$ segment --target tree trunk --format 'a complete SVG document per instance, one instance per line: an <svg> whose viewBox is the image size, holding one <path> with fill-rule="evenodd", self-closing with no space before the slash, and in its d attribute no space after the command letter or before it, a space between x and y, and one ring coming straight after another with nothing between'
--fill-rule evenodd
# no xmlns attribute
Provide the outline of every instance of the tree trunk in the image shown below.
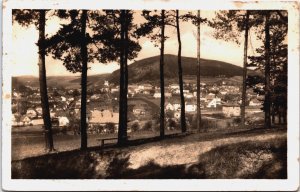
<svg viewBox="0 0 300 192"><path fill-rule="evenodd" d="M268 11L266 11L265 20L265 99L264 103L265 117L265 125L264 123L265 128L269 128L271 127L270 112L270 39L269 22L270 12Z"/></svg>
<svg viewBox="0 0 300 192"><path fill-rule="evenodd" d="M45 49L44 45L45 39L45 10L39 10L39 28L38 26L39 32L39 41L38 45L39 53L38 61L39 71L39 77L40 91L41 101L42 113L45 131L46 146L46 150L53 151L54 149L52 131L52 127L50 115L48 98L47 87L46 73L45 58Z"/></svg>
<svg viewBox="0 0 300 192"><path fill-rule="evenodd" d="M200 62L200 10L198 10L198 14L197 16L198 20L197 31L197 130L200 131L201 125L201 111L200 94Z"/></svg>
<svg viewBox="0 0 300 192"><path fill-rule="evenodd" d="M161 13L161 41L160 58L160 82L161 96L160 111L160 137L163 138L165 134L164 127L165 113L164 109L165 103L164 84L164 42L165 34L164 36L165 24L165 10L162 10Z"/></svg>
<svg viewBox="0 0 300 192"><path fill-rule="evenodd" d="M81 149L83 150L87 148L87 135L86 108L87 88L87 52L86 33L86 26L87 14L87 10L83 10L82 12L81 21L81 34L82 38L81 43L81 52L82 64L81 83Z"/></svg>
<svg viewBox="0 0 300 192"><path fill-rule="evenodd" d="M249 24L248 26L249 20L249 11L246 11L245 27L245 31L244 48L244 53L243 70L243 78L242 95L241 112L241 128L244 128L245 126L245 115L246 97L246 88L247 70L247 58L248 42L248 38Z"/></svg>
<svg viewBox="0 0 300 192"><path fill-rule="evenodd" d="M125 70L124 79L125 79L124 86L124 99L123 103L124 107L124 133L123 135L125 143L127 140L127 126L128 116L127 105L128 97L127 99L128 93L128 62L127 64L128 58L128 44L129 40L128 35L128 11L130 10L126 10L125 13L124 35L124 72Z"/></svg>
<svg viewBox="0 0 300 192"><path fill-rule="evenodd" d="M181 38L180 34L179 17L179 10L176 10L176 27L177 31L178 45L178 72L179 82L180 90L181 108L181 128L182 132L186 132L186 126L185 109L185 101L183 91L183 76L182 71L181 54Z"/></svg>
<svg viewBox="0 0 300 192"><path fill-rule="evenodd" d="M120 35L121 42L120 51L120 82L119 94L120 92L119 101L119 118L118 137L118 144L119 146L123 146L125 144L124 137L125 124L124 107L124 98L125 90L124 92L125 78L124 58L124 46L125 32L124 34L125 28L124 24L125 18L125 11L123 10L121 10L120 19L121 30Z"/></svg>

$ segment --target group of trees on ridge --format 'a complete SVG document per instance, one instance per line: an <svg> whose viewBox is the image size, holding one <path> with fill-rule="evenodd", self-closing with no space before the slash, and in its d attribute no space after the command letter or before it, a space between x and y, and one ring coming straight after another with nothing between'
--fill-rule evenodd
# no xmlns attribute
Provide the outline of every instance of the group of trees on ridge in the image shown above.
<svg viewBox="0 0 300 192"><path fill-rule="evenodd" d="M182 75L180 21L192 22L197 28L197 130L201 129L200 90L200 24L206 24L215 29L215 38L238 43L244 42L243 86L242 91L241 118L241 126L245 126L245 112L246 90L250 87L255 88L258 83L263 83L265 87L264 91L256 90L260 94L265 96L263 108L265 115L265 128L271 127L271 123L275 118L275 113L279 115L280 123L282 118L286 124L287 99L287 46L286 41L288 24L287 12L274 10L256 11L252 10L242 11L234 10L217 12L215 18L210 21L200 16L200 11L181 14L179 10L145 10L140 13L146 21L138 24L134 23L134 17L137 13L132 10L41 10L15 9L13 13L13 22L17 22L23 26L35 25L40 34L37 41L39 60L38 58L40 91L44 124L48 151L54 150L47 89L45 56L49 54L54 58L61 60L66 69L74 73L81 72L81 121L80 125L81 135L81 149L87 149L87 133L86 110L88 62L98 61L101 63L118 62L120 66L120 82L118 145L125 145L127 140L127 104L128 82L128 61L136 58L141 48L138 39L144 36L151 39L156 46L160 48L160 84L161 96L160 119L160 137L164 138L165 120L164 69L164 44L168 38L165 34L165 27L170 26L176 28L178 44L178 80L180 88L181 110L181 118L180 123L182 132L186 132L185 110L183 88L183 73ZM46 15L59 17L70 22L63 24L56 34L48 38L45 33ZM252 28L255 32L257 38L263 42L263 46L256 49L256 55L248 56L249 32ZM247 67L255 67L265 72L264 77L247 75ZM240 36L244 33L243 42ZM156 34L154 28L159 30Z"/></svg>

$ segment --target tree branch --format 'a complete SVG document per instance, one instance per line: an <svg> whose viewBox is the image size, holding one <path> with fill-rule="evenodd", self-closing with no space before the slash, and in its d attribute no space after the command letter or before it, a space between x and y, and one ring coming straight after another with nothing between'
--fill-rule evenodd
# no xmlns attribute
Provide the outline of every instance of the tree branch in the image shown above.
<svg viewBox="0 0 300 192"><path fill-rule="evenodd" d="M281 20L285 21L283 22L288 22L288 18L282 15L282 13L278 10L276 10L276 13L280 16Z"/></svg>

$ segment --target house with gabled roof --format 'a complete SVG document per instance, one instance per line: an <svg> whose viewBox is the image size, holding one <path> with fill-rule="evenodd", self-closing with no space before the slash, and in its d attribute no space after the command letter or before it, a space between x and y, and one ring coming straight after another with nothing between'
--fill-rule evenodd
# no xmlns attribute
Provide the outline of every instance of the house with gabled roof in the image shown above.
<svg viewBox="0 0 300 192"><path fill-rule="evenodd" d="M31 119L27 116L26 115L21 117L21 121L23 125L23 126L30 125L31 121Z"/></svg>
<svg viewBox="0 0 300 192"><path fill-rule="evenodd" d="M208 108L215 108L219 105L221 105L221 98L215 98L211 100L210 100L207 105Z"/></svg>
<svg viewBox="0 0 300 192"><path fill-rule="evenodd" d="M169 87L170 89L175 90L179 90L180 88L181 87L177 84L170 84Z"/></svg>
<svg viewBox="0 0 300 192"><path fill-rule="evenodd" d="M28 118L33 118L37 117L38 114L34 109L30 108L26 111L26 116L30 117Z"/></svg>
<svg viewBox="0 0 300 192"><path fill-rule="evenodd" d="M133 108L133 114L136 115L145 115L146 111L146 108L144 106L140 105L135 105Z"/></svg>
<svg viewBox="0 0 300 192"><path fill-rule="evenodd" d="M217 96L213 93L208 93L210 94L206 95L205 99L206 97L206 100L212 100Z"/></svg>
<svg viewBox="0 0 300 192"><path fill-rule="evenodd" d="M153 97L156 98L161 98L161 93L159 92L155 92L157 93L154 93Z"/></svg>
<svg viewBox="0 0 300 192"><path fill-rule="evenodd" d="M174 108L173 103L172 105L169 101L165 107L166 110L174 111Z"/></svg>
<svg viewBox="0 0 300 192"><path fill-rule="evenodd" d="M195 112L197 109L197 105L195 100L191 99L187 100L186 99L185 106L185 111L188 112Z"/></svg>
<svg viewBox="0 0 300 192"><path fill-rule="evenodd" d="M181 106L180 99L179 97L172 97L168 100L167 100L165 109L168 110L175 111L180 110Z"/></svg>
<svg viewBox="0 0 300 192"><path fill-rule="evenodd" d="M222 106L222 112L225 116L226 117L235 117L240 116L241 110L240 105L232 103L233 104L226 104Z"/></svg>
<svg viewBox="0 0 300 192"><path fill-rule="evenodd" d="M42 115L42 107L36 107L35 110L37 113L38 117L41 117Z"/></svg>

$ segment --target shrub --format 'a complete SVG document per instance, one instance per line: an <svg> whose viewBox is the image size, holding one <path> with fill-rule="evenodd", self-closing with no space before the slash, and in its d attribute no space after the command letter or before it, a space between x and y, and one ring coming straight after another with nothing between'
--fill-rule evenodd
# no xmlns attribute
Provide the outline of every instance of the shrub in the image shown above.
<svg viewBox="0 0 300 192"><path fill-rule="evenodd" d="M154 129L152 129L156 132L159 132L160 130L160 123L157 123L154 125Z"/></svg>
<svg viewBox="0 0 300 192"><path fill-rule="evenodd" d="M98 124L93 125L89 126L89 127L88 131L92 134L100 133L103 132L104 127Z"/></svg>
<svg viewBox="0 0 300 192"><path fill-rule="evenodd" d="M138 122L134 122L131 127L131 130L134 132L140 129L140 126Z"/></svg>
<svg viewBox="0 0 300 192"><path fill-rule="evenodd" d="M186 122L192 124L193 124L193 121L196 120L196 115L194 115L186 114Z"/></svg>
<svg viewBox="0 0 300 192"><path fill-rule="evenodd" d="M215 113L211 115L212 117L220 119L225 118L224 114L222 113Z"/></svg>
<svg viewBox="0 0 300 192"><path fill-rule="evenodd" d="M156 124L160 124L160 114L158 117L154 117L155 122Z"/></svg>
<svg viewBox="0 0 300 192"><path fill-rule="evenodd" d="M226 123L227 128L231 127L231 124L228 120Z"/></svg>
<svg viewBox="0 0 300 192"><path fill-rule="evenodd" d="M174 116L174 112L169 110L168 109L165 113L165 117L168 118L173 118Z"/></svg>
<svg viewBox="0 0 300 192"><path fill-rule="evenodd" d="M152 128L152 121L148 121L144 124L143 129L146 130L151 130Z"/></svg>
<svg viewBox="0 0 300 192"><path fill-rule="evenodd" d="M168 122L168 126L172 129L179 127L178 126L178 125L173 119L169 119Z"/></svg>
<svg viewBox="0 0 300 192"><path fill-rule="evenodd" d="M242 118L238 117L233 119L233 123L236 125L239 125L241 123L241 119Z"/></svg>
<svg viewBox="0 0 300 192"><path fill-rule="evenodd" d="M203 119L205 118L201 119L201 128L205 129L205 130L211 127L211 121L208 119Z"/></svg>
<svg viewBox="0 0 300 192"><path fill-rule="evenodd" d="M80 134L80 119L74 118L70 118L70 122L67 129L70 131L72 131L74 135Z"/></svg>
<svg viewBox="0 0 300 192"><path fill-rule="evenodd" d="M107 122L105 128L107 129L108 133L114 133L115 125L114 123L110 122L108 124Z"/></svg>

